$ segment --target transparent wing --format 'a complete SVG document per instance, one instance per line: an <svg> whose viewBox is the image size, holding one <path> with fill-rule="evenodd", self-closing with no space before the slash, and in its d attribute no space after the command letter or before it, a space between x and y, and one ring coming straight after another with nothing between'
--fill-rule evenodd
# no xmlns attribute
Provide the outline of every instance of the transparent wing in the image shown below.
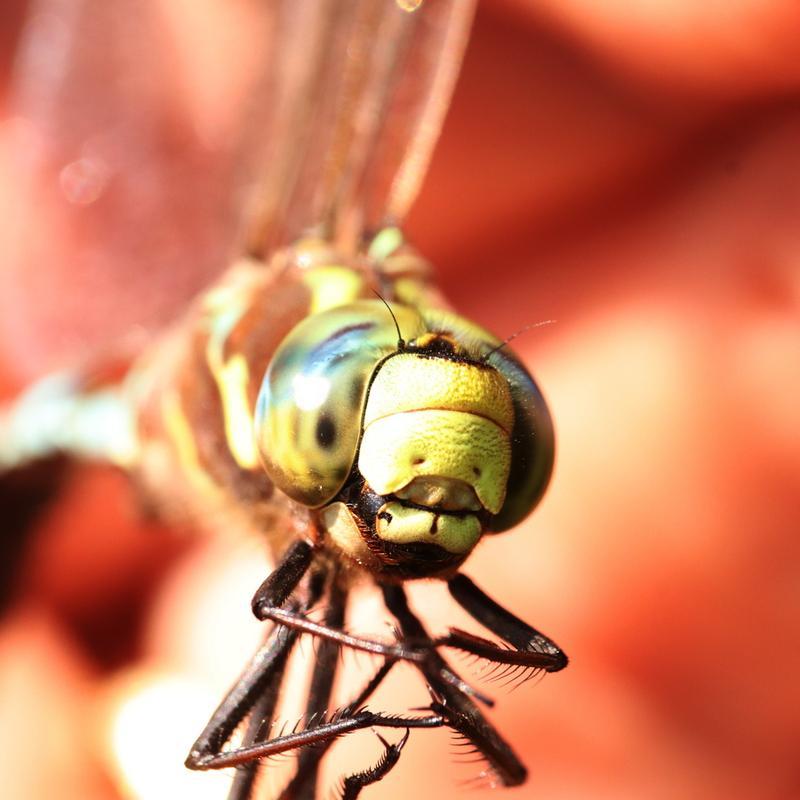
<svg viewBox="0 0 800 800"><path fill-rule="evenodd" d="M262 183L258 191L257 223L249 235L250 248L258 252L290 240L309 228L318 227L323 235L344 242L357 239L364 229L373 229L387 220L402 220L422 180L449 101L463 53L474 5L470 0L429 0L426 4L404 0L309 0L282 4L276 18L276 41L280 43L266 72L275 82L268 93L273 107Z"/></svg>
<svg viewBox="0 0 800 800"><path fill-rule="evenodd" d="M133 3L98 3L87 0L33 0L18 43L9 96L5 202L15 223L7 228L2 243L7 252L0 275L0 342L17 372L27 376L63 366L90 350L128 337L135 326L150 332L173 319L183 304L224 267L234 243L242 204L241 175L250 155L245 137L262 38L255 29L266 26L265 14L254 4L141 2Z"/></svg>
<svg viewBox="0 0 800 800"><path fill-rule="evenodd" d="M472 14L472 0L430 0L418 6L393 0L293 0L241 2L150 0L128 4L67 0L33 0L18 43L3 144L5 183L0 199L12 221L0 240L4 251L0 279L0 362L20 382L121 342L139 343L178 315L182 307L245 247L259 253L314 226L344 242L389 218L402 219L420 184L449 99Z"/></svg>

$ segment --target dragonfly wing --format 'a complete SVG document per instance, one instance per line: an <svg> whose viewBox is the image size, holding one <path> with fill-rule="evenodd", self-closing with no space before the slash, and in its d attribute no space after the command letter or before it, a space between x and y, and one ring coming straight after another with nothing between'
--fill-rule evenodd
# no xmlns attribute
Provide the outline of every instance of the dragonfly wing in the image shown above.
<svg viewBox="0 0 800 800"><path fill-rule="evenodd" d="M166 324L246 246L256 253L290 240L312 226L326 226L328 235L354 240L386 219L402 219L423 176L454 83L473 10L472 0L437 0L406 11L407 0L283 0L267 3L221 3L203 0L188 4L148 0L136 4L93 3L88 0L35 0L18 43L9 103L12 121L7 130L6 196L0 195L13 221L0 240L6 255L0 279L0 364L21 383L122 341L134 341L133 349Z"/></svg>
<svg viewBox="0 0 800 800"><path fill-rule="evenodd" d="M151 334L172 320L195 294L227 266L237 241L246 180L257 143L246 134L257 118L255 98L261 82L260 65L269 46L269 3L156 2L96 3L87 0L33 0L18 42L9 99L10 120L4 131L6 179L3 200L14 223L4 227L0 243L5 253L0 281L0 357L20 383L130 338L132 330Z"/></svg>
<svg viewBox="0 0 800 800"><path fill-rule="evenodd" d="M274 78L267 92L273 111L248 245L258 255L277 245L286 244L312 229L346 249L356 247L364 231L373 231L389 220L400 223L415 197L426 170L455 83L474 10L472 0L440 0L418 4L405 0L352 0L346 4L337 0L284 1L275 19L278 45L266 74Z"/></svg>

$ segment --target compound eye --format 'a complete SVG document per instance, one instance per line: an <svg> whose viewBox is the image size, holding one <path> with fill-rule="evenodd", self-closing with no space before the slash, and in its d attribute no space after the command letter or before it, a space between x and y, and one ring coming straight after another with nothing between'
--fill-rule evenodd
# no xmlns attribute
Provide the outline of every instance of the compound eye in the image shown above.
<svg viewBox="0 0 800 800"><path fill-rule="evenodd" d="M366 397L372 375L379 362L397 348L396 328L384 305L379 300L363 300L314 315L299 323L279 346L270 364L261 387L256 408L256 436L260 454L267 473L279 489L293 499L309 507L319 507L333 499L347 480L356 458ZM422 324L419 316L404 306L396 305L393 309L404 330L416 333Z"/></svg>
<svg viewBox="0 0 800 800"><path fill-rule="evenodd" d="M488 526L493 532L500 532L512 528L525 518L538 503L547 487L553 469L555 444L552 421L545 399L534 380L524 367L513 355L504 348L490 356L487 361L505 376L510 386L514 413L514 424L511 437L511 468L504 505Z"/></svg>

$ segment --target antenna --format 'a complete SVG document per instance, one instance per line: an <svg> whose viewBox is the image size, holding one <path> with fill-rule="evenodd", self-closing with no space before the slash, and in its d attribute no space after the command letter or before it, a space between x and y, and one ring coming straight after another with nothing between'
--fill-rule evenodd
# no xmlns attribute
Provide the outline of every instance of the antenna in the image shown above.
<svg viewBox="0 0 800 800"><path fill-rule="evenodd" d="M381 302L385 305L393 320L398 334L398 350L402 350L405 349L405 342L402 336L398 321L394 313L389 304L383 296L374 289L372 291Z"/></svg>
<svg viewBox="0 0 800 800"><path fill-rule="evenodd" d="M550 324L554 324L556 320L550 319L534 323L532 323L525 326L512 334L488 352L482 356L480 360L484 363L488 361L489 357L512 341L523 333L535 328L542 327Z"/></svg>

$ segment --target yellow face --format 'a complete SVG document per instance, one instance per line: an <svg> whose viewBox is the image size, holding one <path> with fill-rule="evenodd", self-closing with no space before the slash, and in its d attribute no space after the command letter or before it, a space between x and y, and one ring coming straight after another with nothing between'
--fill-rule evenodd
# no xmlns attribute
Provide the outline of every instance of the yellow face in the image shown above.
<svg viewBox="0 0 800 800"><path fill-rule="evenodd" d="M485 533L509 528L530 511L545 487L552 463L552 430L544 401L525 369L508 353L495 350L497 340L461 318L441 312L419 313L402 306L394 308L404 334L414 337L398 346L394 325L378 301L361 301L334 311L338 316L314 325L314 316L296 328L280 348L265 379L257 411L257 437L267 472L279 487L299 502L320 509L319 520L331 544L353 561L389 580L446 575L458 567Z"/></svg>

